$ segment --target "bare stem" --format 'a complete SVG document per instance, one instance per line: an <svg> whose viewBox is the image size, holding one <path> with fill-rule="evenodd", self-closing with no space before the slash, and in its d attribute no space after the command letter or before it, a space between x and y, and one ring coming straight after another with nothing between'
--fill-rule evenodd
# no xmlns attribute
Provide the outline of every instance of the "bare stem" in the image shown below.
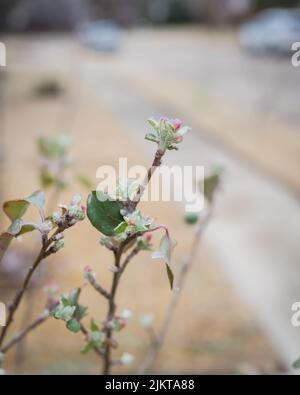
<svg viewBox="0 0 300 395"><path fill-rule="evenodd" d="M170 325L180 297L186 278L188 272L195 260L202 234L208 223L211 216L211 208L209 208L208 212L199 225L194 237L189 256L183 261L178 275L178 279L177 284L172 294L172 296L161 325L157 334L155 334L152 328L150 337L151 341L149 349L147 354L138 372L139 374L143 374L147 373L152 366L162 346L166 336L168 329Z"/></svg>
<svg viewBox="0 0 300 395"><path fill-rule="evenodd" d="M9 307L9 311L6 326L2 328L0 336L0 351L2 350L2 346L7 333L14 319L14 315L20 304L23 298L24 293L28 288L30 281L32 277L42 260L54 252L52 251L50 246L55 239L55 237L58 233L63 232L66 228L58 228L53 236L48 239L46 235L42 237L42 246L40 251L34 263L30 267L21 287L15 296L12 302Z"/></svg>
<svg viewBox="0 0 300 395"><path fill-rule="evenodd" d="M132 250L129 254L125 259L123 263L120 268L120 274L118 275L121 275L126 268L128 264L132 259L135 255L137 255L140 250L138 246L132 249Z"/></svg>
<svg viewBox="0 0 300 395"><path fill-rule="evenodd" d="M154 159L152 163L152 166L148 169L147 174L141 185L139 187L134 198L133 199L133 203L132 207L135 208L138 204L147 186L150 181L152 176L157 168L161 165L161 161L163 156L165 153L165 151L158 149L157 150Z"/></svg>
<svg viewBox="0 0 300 395"><path fill-rule="evenodd" d="M110 293L103 288L96 280L95 278L91 276L89 279L89 283L92 285L95 290L103 296L108 299L112 298L111 297Z"/></svg>
<svg viewBox="0 0 300 395"><path fill-rule="evenodd" d="M108 305L108 310L106 318L106 323L112 320L115 314L116 309L116 305L115 301L116 293L120 277L120 262L122 253L124 248L122 243L118 249L115 253L115 265L119 270L113 274L113 278L111 288L110 297ZM107 375L110 374L111 366L111 349L112 329L107 325L106 332L106 341L104 355L104 359L103 374Z"/></svg>
<svg viewBox="0 0 300 395"><path fill-rule="evenodd" d="M35 329L47 320L49 316L49 310L46 309L42 314L41 314L30 324L18 334L15 335L9 342L4 345L1 351L4 355L6 353L14 346L27 336L31 331Z"/></svg>
<svg viewBox="0 0 300 395"><path fill-rule="evenodd" d="M126 258L121 265L121 258L126 246L128 246L131 241L136 239L139 235L138 233L133 235L120 244L119 248L114 251L115 260L114 265L118 270L113 275L112 284L111 286L110 297L108 301L108 309L106 319L106 324L114 318L116 310L116 306L115 299L120 279L129 262L139 251L137 245ZM143 182L139 187L135 196L129 205L132 210L134 210L138 204L155 170L161 165L161 160L166 151L157 149L151 167L148 169L147 174ZM111 373L111 368L114 362L111 358L111 347L113 331L108 324L106 331L106 341L104 353L104 357L103 374L107 375Z"/></svg>

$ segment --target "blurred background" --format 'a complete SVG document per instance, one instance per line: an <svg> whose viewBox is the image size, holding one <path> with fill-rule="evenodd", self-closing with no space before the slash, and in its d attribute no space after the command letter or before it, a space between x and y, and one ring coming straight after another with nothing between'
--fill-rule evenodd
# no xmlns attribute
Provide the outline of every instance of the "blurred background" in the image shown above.
<svg viewBox="0 0 300 395"><path fill-rule="evenodd" d="M5 43L7 52L6 67L0 67L0 201L23 197L42 187L46 188L48 209L52 211L58 202L69 203L72 194L80 193L86 198L90 179L94 188L97 184L96 169L101 165L118 165L118 158L127 156L130 164L149 165L155 147L143 139L147 129L146 118L165 116L180 118L194 129L177 151L168 154L163 164L204 165L207 172L216 162L225 168L222 185L216 200L214 216L204 236L195 264L190 273L165 344L152 371L156 373L195 373L250 374L293 373L292 364L300 355L300 329L291 326L292 304L300 299L300 212L299 208L300 188L299 86L300 67L293 67L291 45L300 40L300 1L284 0L0 0L0 41ZM42 287L54 279L64 291L83 284L83 266L91 265L104 285L109 284L111 255L98 244L99 234L86 221L68 232L64 250L47 261L36 277L14 325L16 331L42 311L45 302ZM149 254L143 253L130 264L119 293L119 307L132 309L134 316L127 328L118 336L121 345L115 356L125 351L135 355L134 365L115 368L118 373L135 372L147 351L148 337L139 324L139 315L147 313L154 315L154 328L159 326L170 297L163 266L152 262ZM97 357L80 355L82 336L68 333L61 321L50 320L29 336L26 342L8 355L6 366L9 372L50 374L57 373L81 374L98 373L99 367ZM36 253L39 239L26 234L22 240L15 241L0 270L0 301L9 301ZM184 222L184 208L180 203L143 203L143 210L167 225L178 242L173 263L175 273L183 256L188 255L195 229ZM69 139L68 156L62 183L54 186L36 142L40 135L52 138L63 133ZM106 308L104 301L86 286L82 295L83 304L89 304L91 313L100 320ZM8 225L1 212L1 230ZM36 214L30 211L27 216L32 219Z"/></svg>

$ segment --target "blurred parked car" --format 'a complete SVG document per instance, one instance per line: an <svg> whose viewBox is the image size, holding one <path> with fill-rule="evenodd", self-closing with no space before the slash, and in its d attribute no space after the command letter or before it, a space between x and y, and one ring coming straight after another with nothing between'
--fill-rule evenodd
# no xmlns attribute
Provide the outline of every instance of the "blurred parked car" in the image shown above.
<svg viewBox="0 0 300 395"><path fill-rule="evenodd" d="M87 22L81 25L78 30L78 35L81 42L85 45L89 47L98 51L115 51L119 48L120 42L120 30L118 26L113 22L107 20L99 21Z"/></svg>
<svg viewBox="0 0 300 395"><path fill-rule="evenodd" d="M300 41L300 10L296 9L292 10L280 8L274 8L261 12L249 22L245 23L241 26L239 36L242 47L253 53L260 54L266 53L283 54L290 54L292 43Z"/></svg>

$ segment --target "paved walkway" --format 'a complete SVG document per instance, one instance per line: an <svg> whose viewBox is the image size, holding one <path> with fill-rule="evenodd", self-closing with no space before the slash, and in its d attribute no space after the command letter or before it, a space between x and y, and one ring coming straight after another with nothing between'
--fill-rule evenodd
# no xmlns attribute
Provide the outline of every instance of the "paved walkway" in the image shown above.
<svg viewBox="0 0 300 395"><path fill-rule="evenodd" d="M220 195L213 224L208 230L205 236L205 241L222 269L243 298L252 308L259 321L272 340L274 346L279 352L288 368L300 354L300 329L291 327L291 304L300 299L300 267L299 263L300 251L299 237L300 233L300 205L292 191L286 188L280 183L254 168L232 152L218 146L215 141L209 141L200 123L192 124L194 131L187 138L176 155L169 155L165 163L170 165L179 164L208 165L217 161L223 164L226 169L223 189ZM172 106L164 107L154 104L150 97L121 72L99 69L93 61L87 68L91 88L101 99L105 98L106 103L118 119L124 120L127 130L140 136L145 129L145 120L150 116L158 117L163 114L176 115ZM148 144L143 144L144 153L150 160L153 147ZM178 115L186 119L184 112Z"/></svg>

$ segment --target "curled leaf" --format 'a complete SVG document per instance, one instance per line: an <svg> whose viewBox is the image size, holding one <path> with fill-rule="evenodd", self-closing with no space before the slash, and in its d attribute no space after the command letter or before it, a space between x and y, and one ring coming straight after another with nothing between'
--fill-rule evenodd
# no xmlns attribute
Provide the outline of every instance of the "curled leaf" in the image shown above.
<svg viewBox="0 0 300 395"><path fill-rule="evenodd" d="M174 277L174 275L169 265L166 262L166 266L167 274L170 285L171 290L173 289Z"/></svg>
<svg viewBox="0 0 300 395"><path fill-rule="evenodd" d="M177 244L175 240L170 238L171 237L167 234L165 234L162 238L160 242L160 246L159 251L155 252L152 254L152 258L157 259L161 258L165 259L168 264L170 264L171 260L171 256L172 252L176 245Z"/></svg>
<svg viewBox="0 0 300 395"><path fill-rule="evenodd" d="M156 259L156 258L160 259L160 258L165 260L166 270L167 268L167 274L171 289L173 288L174 276L172 271L170 267L171 258L171 254L176 245L177 244L175 240L170 238L170 236L166 233L162 238L160 243L160 247L159 251L155 252L152 254L152 258Z"/></svg>

